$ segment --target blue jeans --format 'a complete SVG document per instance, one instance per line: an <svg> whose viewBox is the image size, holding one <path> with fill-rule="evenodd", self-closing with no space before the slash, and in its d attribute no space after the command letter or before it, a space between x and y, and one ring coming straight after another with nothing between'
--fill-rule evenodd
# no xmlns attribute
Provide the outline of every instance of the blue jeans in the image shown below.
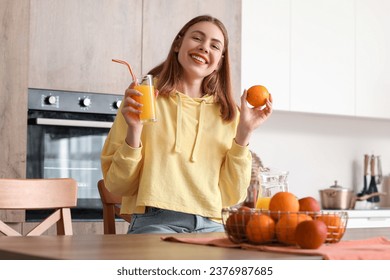
<svg viewBox="0 0 390 280"><path fill-rule="evenodd" d="M162 209L151 207L147 207L144 214L132 214L131 218L131 222L128 229L128 234L154 233L158 233L162 234L167 233L185 233L208 232L223 232L224 228L222 224L216 222L204 217L196 215Z"/></svg>

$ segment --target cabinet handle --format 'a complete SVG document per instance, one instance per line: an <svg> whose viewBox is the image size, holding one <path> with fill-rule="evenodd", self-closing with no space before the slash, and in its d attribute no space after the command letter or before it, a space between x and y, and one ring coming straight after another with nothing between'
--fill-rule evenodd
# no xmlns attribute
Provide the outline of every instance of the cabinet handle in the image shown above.
<svg viewBox="0 0 390 280"><path fill-rule="evenodd" d="M384 218L380 217L368 217L367 220L370 221L385 221L388 219L384 217L382 217Z"/></svg>

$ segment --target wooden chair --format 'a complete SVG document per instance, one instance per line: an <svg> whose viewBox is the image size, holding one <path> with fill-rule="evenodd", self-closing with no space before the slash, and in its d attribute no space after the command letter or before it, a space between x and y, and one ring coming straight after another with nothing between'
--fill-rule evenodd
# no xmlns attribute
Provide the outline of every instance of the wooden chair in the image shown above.
<svg viewBox="0 0 390 280"><path fill-rule="evenodd" d="M35 236L43 234L47 230L56 224L58 235L73 235L70 207L75 207L77 204L77 183L74 179L66 178L59 178L57 179L0 179L0 209L5 210L26 210L49 209L54 209L54 212L41 222L25 235L28 236ZM21 236L22 234L18 232L0 220L0 231L7 236Z"/></svg>
<svg viewBox="0 0 390 280"><path fill-rule="evenodd" d="M116 230L115 221L116 216L121 218L130 223L131 215L125 214L120 214L121 197L110 192L106 189L103 178L97 184L102 203L103 207L103 214L104 234L116 234Z"/></svg>

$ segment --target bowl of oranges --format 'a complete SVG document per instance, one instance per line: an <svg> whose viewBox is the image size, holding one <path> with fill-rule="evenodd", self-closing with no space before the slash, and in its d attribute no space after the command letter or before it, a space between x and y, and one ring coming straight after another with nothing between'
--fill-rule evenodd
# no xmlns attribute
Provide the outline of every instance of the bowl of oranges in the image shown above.
<svg viewBox="0 0 390 280"><path fill-rule="evenodd" d="M348 214L344 211L322 211L319 206L318 201L311 197L307 197L299 199L293 194L289 192L280 192L272 196L267 209L250 208L245 206L235 207L230 207L222 209L222 219L226 234L231 241L235 243L268 244L277 243L285 245L295 245L303 249L316 249L325 243L336 243L340 241L344 235L348 219Z"/></svg>

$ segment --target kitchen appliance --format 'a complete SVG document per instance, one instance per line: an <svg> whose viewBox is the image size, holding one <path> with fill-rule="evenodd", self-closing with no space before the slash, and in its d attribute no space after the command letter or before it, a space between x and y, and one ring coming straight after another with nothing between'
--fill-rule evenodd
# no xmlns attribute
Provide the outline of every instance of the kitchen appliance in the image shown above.
<svg viewBox="0 0 390 280"><path fill-rule="evenodd" d="M69 177L75 179L78 183L78 194L77 207L72 210L72 219L102 219L102 205L97 187L97 183L102 177L100 161L100 156L102 147L114 120L122 99L122 95L40 89L31 88L28 92L28 125L27 148L27 178L60 178ZM35 212L26 212L26 220L40 219L43 213Z"/></svg>

